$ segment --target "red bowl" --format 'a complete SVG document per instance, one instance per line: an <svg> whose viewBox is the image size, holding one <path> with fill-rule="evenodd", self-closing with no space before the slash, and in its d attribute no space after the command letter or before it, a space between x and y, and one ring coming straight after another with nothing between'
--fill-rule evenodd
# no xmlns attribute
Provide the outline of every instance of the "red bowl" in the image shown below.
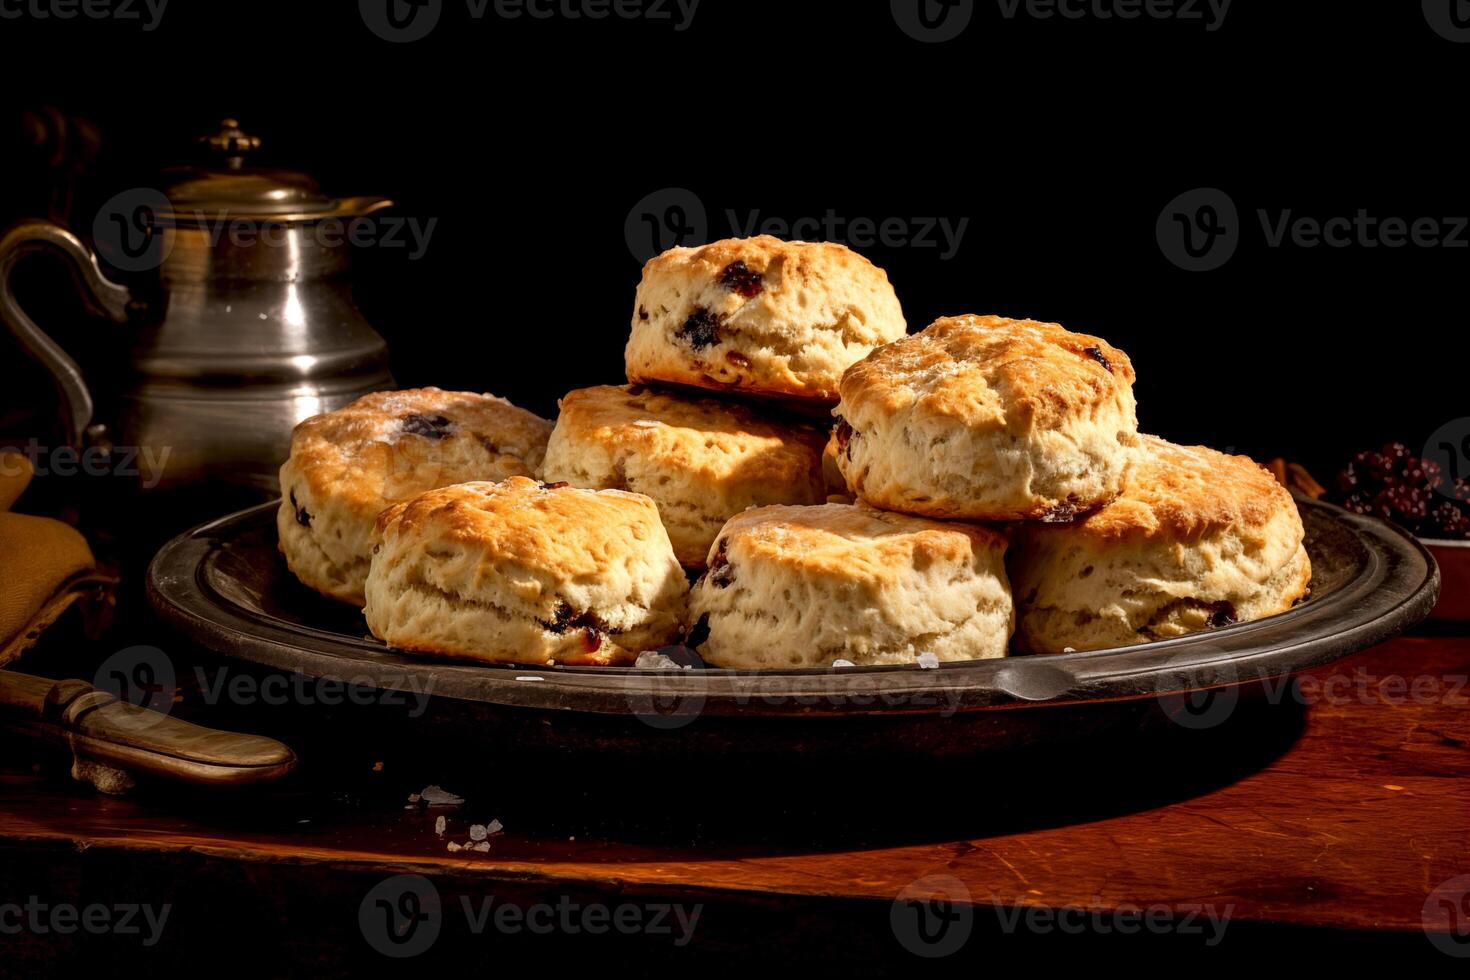
<svg viewBox="0 0 1470 980"><path fill-rule="evenodd" d="M1439 567L1441 578L1441 591L1437 602L1429 616L1432 620L1461 622L1470 620L1470 540L1429 539L1420 538L1421 543L1429 550Z"/></svg>

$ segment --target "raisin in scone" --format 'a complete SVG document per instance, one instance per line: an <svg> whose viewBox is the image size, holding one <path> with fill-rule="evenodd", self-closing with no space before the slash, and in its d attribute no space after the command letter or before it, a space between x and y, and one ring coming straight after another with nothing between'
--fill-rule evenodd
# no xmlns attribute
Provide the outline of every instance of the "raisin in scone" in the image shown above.
<svg viewBox="0 0 1470 980"><path fill-rule="evenodd" d="M835 402L842 371L878 346L902 337L907 329L901 307L884 271L846 247L831 243L790 242L763 235L748 239L731 239L696 248L675 248L647 262L636 294L631 334L624 353L629 382L664 382L793 401Z"/></svg>
<svg viewBox="0 0 1470 980"><path fill-rule="evenodd" d="M294 429L290 456L280 471L282 501L277 518L280 547L293 574L303 583L329 597L361 605L375 518L387 507L428 490L460 482L535 475L541 463L553 424L494 396L425 388L369 394L338 410L306 419Z"/></svg>
<svg viewBox="0 0 1470 980"><path fill-rule="evenodd" d="M1129 645L1257 619L1284 611L1306 594L1311 575L1301 519L1291 495L1264 468L1246 457L1231 456L1203 447L1176 446L1154 437L1142 437L1142 449L1122 497L1074 524L1017 526L1009 566L1018 607L1017 648L1035 654Z"/></svg>
<svg viewBox="0 0 1470 980"><path fill-rule="evenodd" d="M399 649L473 661L533 664L611 664L632 662L638 652L673 642L682 633L688 586L652 500L642 495L613 490L591 491L515 477L499 483L468 483L430 491L382 513L367 580L365 616L372 634Z"/></svg>
<svg viewBox="0 0 1470 980"><path fill-rule="evenodd" d="M923 331L878 349L844 373L837 410L838 464L850 488L861 499L880 507L932 517L1003 521L1026 520L1063 521L1108 502L1120 494L1138 440L1132 366L1126 354L1096 337L1070 332L1056 324L989 316L942 317Z"/></svg>
<svg viewBox="0 0 1470 980"><path fill-rule="evenodd" d="M858 505L827 504L818 506L778 506L750 510L732 519L721 531L711 551L708 570L691 591L689 643L712 665L730 668L784 668L829 666L838 658L859 665L914 664L926 652L943 661L1004 657L1015 618L1004 563L1006 539L998 532L975 525L936 522Z"/></svg>
<svg viewBox="0 0 1470 980"><path fill-rule="evenodd" d="M572 391L560 400L560 413L547 448L542 477L584 488L628 490L645 494L656 502L678 559L687 567L703 567L715 535L729 518L755 505L820 503L826 499L821 457L826 435L810 425L764 417L748 407L720 399L687 397L637 386L603 386Z"/></svg>

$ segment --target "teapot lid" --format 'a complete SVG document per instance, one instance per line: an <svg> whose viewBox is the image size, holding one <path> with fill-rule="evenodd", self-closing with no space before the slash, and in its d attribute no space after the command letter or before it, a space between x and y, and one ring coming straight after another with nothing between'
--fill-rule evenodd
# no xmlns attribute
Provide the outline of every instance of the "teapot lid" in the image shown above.
<svg viewBox="0 0 1470 980"><path fill-rule="evenodd" d="M234 118L223 119L219 131L199 139L213 157L209 164L174 167L164 171L166 182L164 192L172 207L172 214L157 216L166 223L182 227L226 217L291 222L309 222L332 218L358 217L391 205L389 199L378 197L329 198L309 175L296 171L248 166L247 157L262 146L259 137L244 132Z"/></svg>

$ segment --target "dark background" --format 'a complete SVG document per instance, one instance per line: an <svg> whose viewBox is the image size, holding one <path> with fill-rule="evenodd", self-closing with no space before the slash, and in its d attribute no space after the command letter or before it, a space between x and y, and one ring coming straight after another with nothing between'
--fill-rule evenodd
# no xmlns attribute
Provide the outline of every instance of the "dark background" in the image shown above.
<svg viewBox="0 0 1470 980"><path fill-rule="evenodd" d="M0 19L10 107L1 157L0 220L51 213L87 237L99 202L192 155L191 139L230 114L265 140L264 161L311 171L331 193L390 195L404 216L438 220L423 258L381 247L361 256L360 302L391 343L399 382L493 391L548 415L565 389L618 379L639 264L623 240L630 209L659 188L688 187L706 206L709 238L731 235L725 211L774 217L969 218L957 255L946 261L938 248L871 246L860 250L889 271L914 330L943 313L990 312L1046 318L1107 337L1134 357L1142 428L1172 438L1334 468L1354 450L1397 437L1418 448L1438 425L1464 414L1466 248L1268 248L1256 210L1311 216L1448 217L1470 213L1460 126L1470 48L1436 34L1418 3L1236 2L1216 32L1197 21L1006 18L982 0L962 37L922 45L898 29L887 3L703 0L688 31L667 22L471 19L462 0L447 0L436 30L418 42L392 45L371 34L354 3L171 0L156 31L119 21ZM1240 249L1219 271L1184 272L1162 254L1154 223L1174 196L1199 186L1224 189L1241 211ZM4 403L48 394L9 375ZM67 118L67 146L35 119Z"/></svg>
<svg viewBox="0 0 1470 980"><path fill-rule="evenodd" d="M1470 47L1440 37L1417 2L1349 4L1336 0L1235 0L1217 32L1196 21L1004 18L984 0L961 38L923 45L897 27L887 0L703 0L688 31L665 22L473 19L453 0L427 39L392 45L370 33L354 1L170 0L158 29L144 33L137 22L0 18L0 225L24 216L52 217L88 238L100 205L119 190L155 184L159 168L193 156L193 139L232 115L265 141L261 162L310 171L333 194L382 194L398 201L398 215L437 223L422 259L403 249L364 249L358 258L360 304L390 342L400 383L493 391L550 417L566 389L619 379L639 266L624 237L638 202L667 188L689 188L705 206L709 238L731 235L726 210L772 218L970 219L955 257L934 247L860 247L890 274L914 330L941 314L988 312L1045 318L1106 337L1133 356L1143 430L1258 456L1299 458L1324 477L1356 450L1399 438L1417 449L1440 424L1470 414L1465 395L1467 248L1269 248L1255 213L1445 219L1468 215L1463 111ZM1184 272L1162 251L1155 223L1176 195L1207 186L1227 192L1241 214L1239 250L1216 272ZM0 337L0 438L44 436L54 412L49 384ZM60 270L37 263L28 283L38 318L65 336L96 382L118 374L87 328ZM113 630L112 647L165 641L141 614ZM1313 935L1312 956L1357 954L1352 937ZM1105 772L1097 799L1125 798ZM426 756L463 772L457 755ZM1188 770L1153 758L1155 773ZM168 642L185 665L193 648ZM1244 947L1253 958L1272 937Z"/></svg>

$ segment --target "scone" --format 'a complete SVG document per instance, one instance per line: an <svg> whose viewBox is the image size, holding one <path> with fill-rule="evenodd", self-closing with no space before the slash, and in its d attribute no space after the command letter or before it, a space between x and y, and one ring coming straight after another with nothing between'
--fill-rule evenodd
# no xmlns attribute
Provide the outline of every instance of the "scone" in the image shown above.
<svg viewBox="0 0 1470 980"><path fill-rule="evenodd" d="M1154 437L1142 437L1143 447L1122 498L1070 525L1029 525L1016 528L1009 566L1018 606L1017 648L1028 653L1046 653L1123 646L1248 621L1282 612L1306 594L1311 575L1302 522L1292 497L1266 470L1246 457L1226 455L1207 448L1176 446Z"/></svg>
<svg viewBox="0 0 1470 980"><path fill-rule="evenodd" d="M856 505L828 504L818 506L778 506L750 510L732 519L722 530L710 554L708 571L696 584L690 598L691 645L712 665L730 668L787 668L829 666L838 658L859 665L912 664L927 652L941 662L1005 656L1015 617L1004 564L1005 538L995 531L974 525L941 523Z"/></svg>
<svg viewBox="0 0 1470 980"><path fill-rule="evenodd" d="M553 424L492 395L424 389L371 393L338 410L304 420L294 429L290 457L280 470L282 502L277 516L280 547L293 574L304 584L330 597L362 605L374 521L384 508L436 487L474 480L498 480L517 475L534 475L540 466Z"/></svg>
<svg viewBox="0 0 1470 980"><path fill-rule="evenodd" d="M647 262L637 291L630 337L624 354L629 382L664 382L796 401L835 402L842 372L877 346L901 338L907 330L901 307L884 271L841 244L790 242L762 236L721 241L698 248L675 248Z"/></svg>
<svg viewBox="0 0 1470 980"><path fill-rule="evenodd" d="M682 632L688 586L653 502L645 496L619 491L582 490L516 477L499 483L473 482L430 491L382 513L366 586L366 622L374 635L399 649L474 661L532 664L607 664L632 662L638 652L673 642Z"/></svg>
<svg viewBox="0 0 1470 980"><path fill-rule="evenodd" d="M838 464L850 488L861 499L880 507L933 517L1002 521L1027 520L1063 521L1108 502L1121 492L1137 441L1133 367L1126 354L1096 337L1070 332L1055 324L990 316L943 317L919 333L876 350L844 373L838 408Z"/></svg>
<svg viewBox="0 0 1470 980"><path fill-rule="evenodd" d="M679 561L687 567L703 567L714 537L729 518L750 507L782 503L805 504L825 501L821 451L827 437L812 426L764 418L745 406L711 398L692 398L635 386L603 386L572 391L561 399L559 416L546 453L542 476L549 481L566 481L574 487L628 490L645 494L655 501Z"/></svg>

